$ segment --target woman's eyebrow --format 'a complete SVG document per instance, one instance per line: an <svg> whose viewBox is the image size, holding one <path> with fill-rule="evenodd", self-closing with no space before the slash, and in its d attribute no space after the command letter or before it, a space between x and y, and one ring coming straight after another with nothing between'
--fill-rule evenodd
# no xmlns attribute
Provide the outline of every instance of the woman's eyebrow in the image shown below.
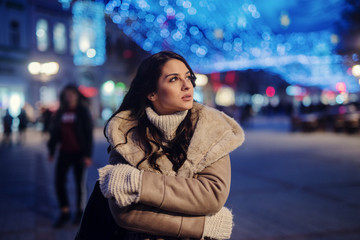
<svg viewBox="0 0 360 240"><path fill-rule="evenodd" d="M178 76L180 74L176 73L172 73L167 75L164 77L166 78L170 76Z"/></svg>
<svg viewBox="0 0 360 240"><path fill-rule="evenodd" d="M177 76L181 74L178 73L172 73L168 74L164 77L166 78L170 76ZM191 72L189 71L184 74L188 74Z"/></svg>

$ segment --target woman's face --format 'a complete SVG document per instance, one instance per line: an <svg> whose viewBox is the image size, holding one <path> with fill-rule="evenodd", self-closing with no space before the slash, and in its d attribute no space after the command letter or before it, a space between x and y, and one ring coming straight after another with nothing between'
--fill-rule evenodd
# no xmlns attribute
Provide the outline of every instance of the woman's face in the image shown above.
<svg viewBox="0 0 360 240"><path fill-rule="evenodd" d="M158 86L157 91L148 95L148 99L151 101L156 112L160 115L167 115L172 114L176 112L191 109L193 105L193 86L191 80L191 75L189 70L183 62L176 59L172 59L167 61L163 67L162 72L158 81Z"/></svg>
<svg viewBox="0 0 360 240"><path fill-rule="evenodd" d="M76 107L77 105L78 100L78 96L76 92L73 90L70 89L65 91L65 100L67 103L69 108L72 109Z"/></svg>

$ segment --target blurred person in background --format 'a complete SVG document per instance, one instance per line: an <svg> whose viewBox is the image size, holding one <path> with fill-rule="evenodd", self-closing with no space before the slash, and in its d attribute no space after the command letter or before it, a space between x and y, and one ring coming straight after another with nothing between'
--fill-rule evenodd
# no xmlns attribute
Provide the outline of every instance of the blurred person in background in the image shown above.
<svg viewBox="0 0 360 240"><path fill-rule="evenodd" d="M250 123L253 115L254 113L251 104L247 103L242 109L240 116L240 123L243 127L248 126L249 126Z"/></svg>
<svg viewBox="0 0 360 240"><path fill-rule="evenodd" d="M7 145L11 145L12 129L13 118L10 114L9 109L7 109L4 117L3 118L3 123L4 135L3 144L9 146Z"/></svg>
<svg viewBox="0 0 360 240"><path fill-rule="evenodd" d="M93 147L93 128L92 119L89 110L82 103L82 96L75 85L67 85L62 91L60 95L60 107L53 117L49 128L50 136L48 143L49 155L49 161L53 162L56 148L58 144L60 148L55 168L55 185L56 193L61 210L59 216L53 226L57 228L63 227L71 218L69 202L66 186L67 174L70 168L73 168L76 190L76 211L73 220L73 224L79 224L82 216L84 207L86 200L86 168L92 164L91 156Z"/></svg>
<svg viewBox="0 0 360 240"><path fill-rule="evenodd" d="M27 114L24 108L22 108L18 117L19 121L19 127L18 125L19 134L19 143L23 143L21 142L25 141L25 132L29 121L28 118Z"/></svg>
<svg viewBox="0 0 360 240"><path fill-rule="evenodd" d="M48 107L41 107L41 115L40 120L42 123L42 131L45 136L49 131L50 122L51 122L52 113L49 109Z"/></svg>
<svg viewBox="0 0 360 240"><path fill-rule="evenodd" d="M183 57L170 51L164 51L151 56L142 62L121 105L108 122L104 130L107 139L109 143L110 163L99 170L101 191L108 200L112 215L121 230L122 239L200 239L204 237L215 239L230 239L233 224L231 211L224 206L230 190L231 173L229 153L242 144L244 137L243 131L236 121L219 111L195 102L193 98L195 83L195 76L191 68ZM83 239L80 232L77 239ZM88 229L89 234L94 229Z"/></svg>

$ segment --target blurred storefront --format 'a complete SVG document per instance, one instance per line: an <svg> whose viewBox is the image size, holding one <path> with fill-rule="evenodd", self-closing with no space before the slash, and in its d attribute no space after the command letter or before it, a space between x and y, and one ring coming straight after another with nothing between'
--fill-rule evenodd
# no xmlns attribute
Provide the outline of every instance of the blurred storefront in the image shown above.
<svg viewBox="0 0 360 240"><path fill-rule="evenodd" d="M134 72L134 66L147 54L120 32L116 25L105 17L103 11L100 16L103 21L102 38L103 42L102 49L103 60L94 65L89 62L79 63L79 52L75 40L82 41L80 48L85 46L86 59L94 60L100 55L100 51L96 52L85 40L76 38L82 36L76 33L86 28L80 26L80 30L76 28L74 22L79 20L73 18L73 8L63 9L61 4L55 0L9 0L0 2L0 13L3 17L0 25L3 33L0 37L0 113L1 119L7 109L11 108L14 116L26 105L28 115L32 115L31 120L35 121L40 115L42 110L46 108L54 111L58 106L58 97L61 90L66 84L72 83L78 85L80 90L89 100L91 109L94 119L99 119L104 109L113 110L118 107L118 101L110 106L104 99L102 88L103 84L110 80L116 84L121 81L122 89L126 89ZM89 12L89 7L82 12ZM95 25L89 25L90 30Z"/></svg>
<svg viewBox="0 0 360 240"><path fill-rule="evenodd" d="M26 25L27 21L27 14L28 10L26 5L26 1L2 1L0 4L0 13L2 17L2 21L0 23L0 28L2 29L2 33L0 36L0 112L1 120L7 110L13 117L17 117L19 115L21 108L24 104L28 95L28 90L29 86L26 71L23 67L26 63L29 55L29 43Z"/></svg>

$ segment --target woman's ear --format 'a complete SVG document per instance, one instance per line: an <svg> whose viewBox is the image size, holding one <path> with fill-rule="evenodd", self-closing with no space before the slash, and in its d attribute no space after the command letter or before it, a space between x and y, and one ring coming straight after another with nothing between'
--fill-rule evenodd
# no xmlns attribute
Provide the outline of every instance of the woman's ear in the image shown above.
<svg viewBox="0 0 360 240"><path fill-rule="evenodd" d="M148 94L147 99L148 97L148 100L152 101L152 102L156 100L156 96L155 92Z"/></svg>

